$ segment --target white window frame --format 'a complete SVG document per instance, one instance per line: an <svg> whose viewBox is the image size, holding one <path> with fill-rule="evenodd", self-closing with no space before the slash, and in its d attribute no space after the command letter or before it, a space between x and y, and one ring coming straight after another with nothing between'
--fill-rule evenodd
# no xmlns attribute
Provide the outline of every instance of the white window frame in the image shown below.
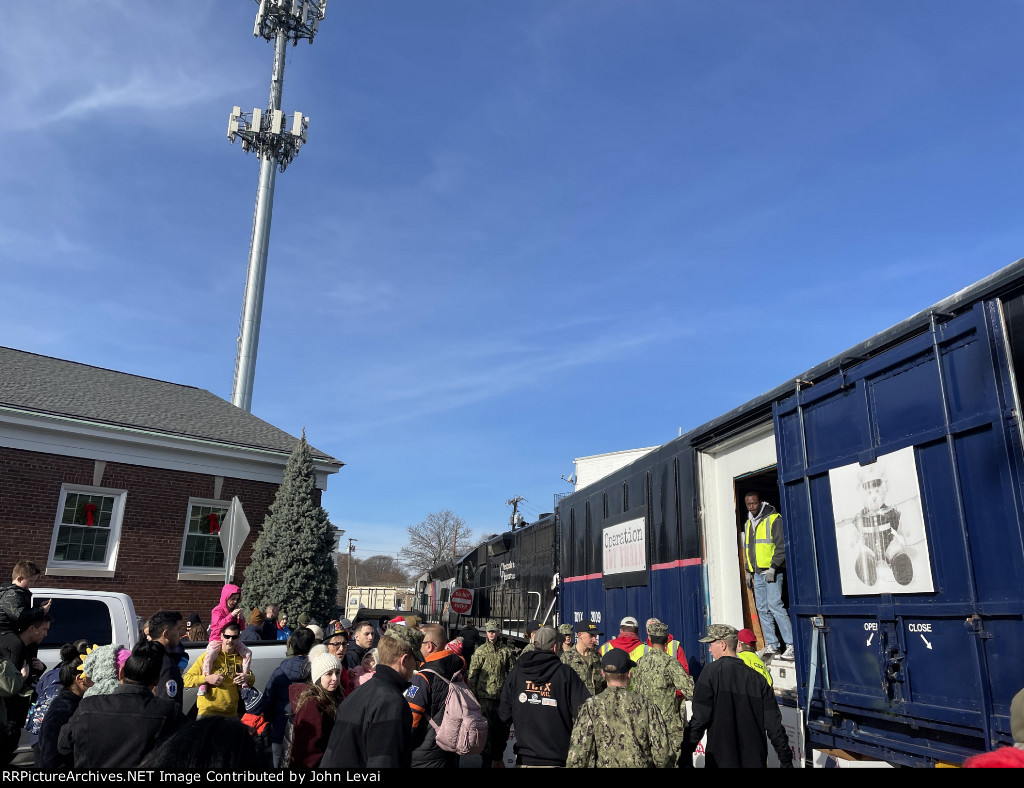
<svg viewBox="0 0 1024 788"><path fill-rule="evenodd" d="M121 530L127 494L127 490L75 484L63 483L61 489L52 534L47 566L45 574L52 576L91 577L114 578L119 549ZM58 560L54 557L66 499L69 494L101 495L114 498L105 562L91 562Z"/></svg>
<svg viewBox="0 0 1024 788"><path fill-rule="evenodd" d="M218 568L197 568L185 566L183 562L189 531L189 524L191 517L191 511L194 506L204 506L228 509L231 505L231 501L190 497L187 506L184 521L181 549L179 559L178 580L204 581L211 582L224 582L225 570L223 566Z"/></svg>

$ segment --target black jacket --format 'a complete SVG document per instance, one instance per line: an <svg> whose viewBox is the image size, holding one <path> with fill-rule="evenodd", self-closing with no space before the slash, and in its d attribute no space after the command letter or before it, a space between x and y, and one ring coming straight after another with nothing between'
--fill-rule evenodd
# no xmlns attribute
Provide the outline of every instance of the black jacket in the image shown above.
<svg viewBox="0 0 1024 788"><path fill-rule="evenodd" d="M412 742L412 714L404 694L410 685L389 666L378 665L374 677L357 689L338 707L338 714L326 751L320 764L321 768L371 769L388 768L409 768L411 764Z"/></svg>
<svg viewBox="0 0 1024 788"><path fill-rule="evenodd" d="M183 681L180 666L180 655L175 651L169 652L165 650L161 672L155 692L157 697L171 700L175 703L179 712L183 711Z"/></svg>
<svg viewBox="0 0 1024 788"><path fill-rule="evenodd" d="M692 767L692 755L706 731L705 767L740 768L765 768L767 764L766 732L778 755L781 766L791 766L793 758L774 693L762 676L737 657L722 656L703 669L695 685L691 718L687 725L679 762L682 767Z"/></svg>
<svg viewBox="0 0 1024 788"><path fill-rule="evenodd" d="M36 767L44 769L72 769L74 764L72 755L61 755L57 749L58 738L62 727L69 721L81 702L82 697L64 687L51 702L40 728L37 741Z"/></svg>
<svg viewBox="0 0 1024 788"><path fill-rule="evenodd" d="M346 653L346 668L353 669L360 667L363 659L368 650L355 644L354 641L350 641L348 649Z"/></svg>
<svg viewBox="0 0 1024 788"><path fill-rule="evenodd" d="M534 651L523 654L506 679L502 690L498 712L499 719L506 724L511 723L515 726L518 758L523 765L546 766L564 766L567 758L572 728L579 708L591 695L583 682L572 668L561 662L557 654L547 651Z"/></svg>
<svg viewBox="0 0 1024 788"><path fill-rule="evenodd" d="M458 768L458 755L441 749L436 744L436 733L429 721L441 722L448 695L448 685L432 673L423 671L433 671L449 681L458 673L462 672L461 681L465 681L465 663L462 657L447 651L442 651L430 656L429 660L421 665L406 693L414 722L412 763L413 767Z"/></svg>
<svg viewBox="0 0 1024 788"><path fill-rule="evenodd" d="M31 591L11 583L0 590L0 633L9 632L19 633L23 631L29 626L42 620L46 614L42 607L32 607L31 598Z"/></svg>
<svg viewBox="0 0 1024 788"><path fill-rule="evenodd" d="M155 697L148 687L131 684L121 684L110 694L84 698L58 737L58 751L63 755L74 754L74 769L111 768L135 768L160 741L176 732L183 720L182 715L172 701Z"/></svg>

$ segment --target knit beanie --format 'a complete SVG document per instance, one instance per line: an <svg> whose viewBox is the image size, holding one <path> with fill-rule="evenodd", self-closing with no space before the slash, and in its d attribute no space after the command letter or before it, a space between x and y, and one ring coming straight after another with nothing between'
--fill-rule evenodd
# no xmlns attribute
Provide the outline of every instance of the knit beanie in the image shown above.
<svg viewBox="0 0 1024 788"><path fill-rule="evenodd" d="M324 651L325 652L319 652L310 659L311 669L311 680L314 685L319 684L321 677L328 672L332 670L341 670L343 666L340 660L336 657Z"/></svg>
<svg viewBox="0 0 1024 788"><path fill-rule="evenodd" d="M119 669L117 663L117 655L124 647L119 644L111 644L92 649L86 654L80 671L93 681L93 686L86 690L83 697L111 694L119 685Z"/></svg>

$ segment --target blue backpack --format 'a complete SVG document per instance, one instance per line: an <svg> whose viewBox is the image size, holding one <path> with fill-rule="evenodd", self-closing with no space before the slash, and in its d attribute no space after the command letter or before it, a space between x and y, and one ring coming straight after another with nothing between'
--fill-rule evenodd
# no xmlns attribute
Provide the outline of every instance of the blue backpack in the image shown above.
<svg viewBox="0 0 1024 788"><path fill-rule="evenodd" d="M37 686L37 697L29 709L24 729L33 736L37 736L50 705L62 688L59 682L59 668L53 668L41 677Z"/></svg>

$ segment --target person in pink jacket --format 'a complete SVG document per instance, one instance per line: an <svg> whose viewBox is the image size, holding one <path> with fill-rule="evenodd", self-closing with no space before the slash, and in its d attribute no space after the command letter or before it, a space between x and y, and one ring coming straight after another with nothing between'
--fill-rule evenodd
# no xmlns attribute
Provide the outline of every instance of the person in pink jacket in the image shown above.
<svg viewBox="0 0 1024 788"><path fill-rule="evenodd" d="M377 649L375 648L366 652L360 666L350 671L351 680L354 687L359 687L371 679L375 675L377 663Z"/></svg>
<svg viewBox="0 0 1024 788"><path fill-rule="evenodd" d="M241 595L239 586L225 583L220 596L220 604L212 609L209 642L204 656L203 674L208 675L222 647L221 634L224 627L230 622L239 624L239 632L246 627L245 618L240 607ZM252 656L251 650L240 640L234 645L242 660L242 675L248 674ZM205 683L200 685L198 694L204 696L207 688Z"/></svg>

